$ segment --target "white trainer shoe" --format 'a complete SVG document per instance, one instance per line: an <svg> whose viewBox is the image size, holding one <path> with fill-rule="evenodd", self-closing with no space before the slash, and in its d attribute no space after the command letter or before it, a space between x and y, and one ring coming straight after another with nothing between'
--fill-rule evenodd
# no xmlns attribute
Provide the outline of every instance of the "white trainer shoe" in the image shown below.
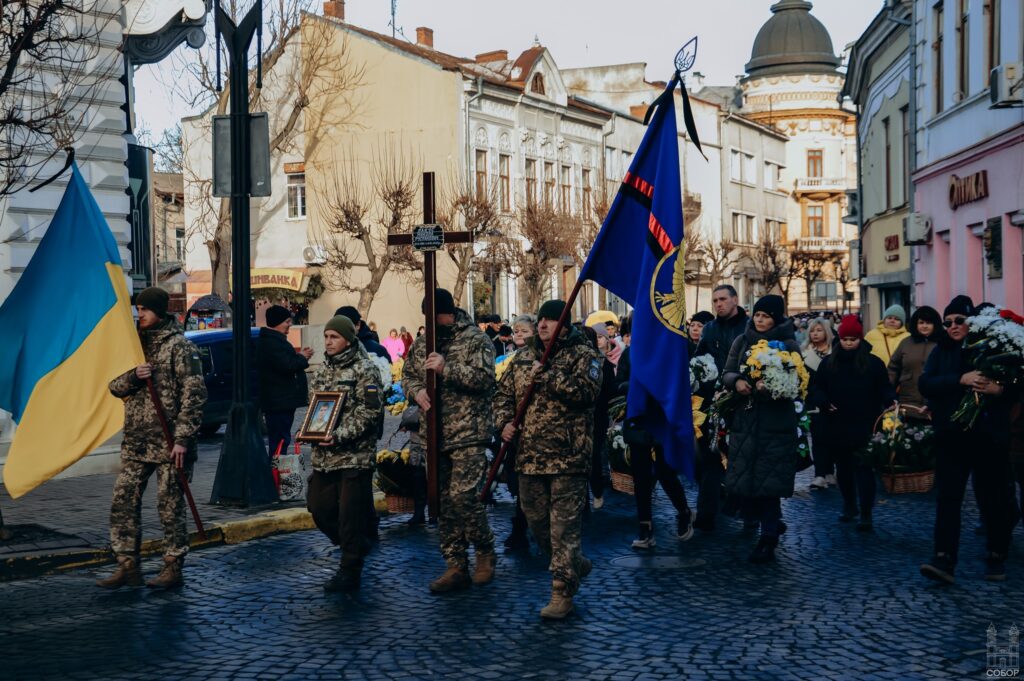
<svg viewBox="0 0 1024 681"><path fill-rule="evenodd" d="M810 484L810 489L824 489L828 487L828 483L826 478L821 476L816 476Z"/></svg>

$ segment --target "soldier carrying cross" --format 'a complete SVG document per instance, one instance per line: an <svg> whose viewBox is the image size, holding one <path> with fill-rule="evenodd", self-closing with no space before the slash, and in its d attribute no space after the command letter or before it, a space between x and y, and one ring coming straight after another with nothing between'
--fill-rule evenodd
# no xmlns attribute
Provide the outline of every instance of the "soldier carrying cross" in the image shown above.
<svg viewBox="0 0 1024 681"><path fill-rule="evenodd" d="M433 223L433 173L424 175L424 215L426 224L411 235L396 235L388 238L390 244L410 244L424 251L426 334L417 339L410 348L402 376L403 388L421 408L421 431L428 435L428 495L431 501L431 514L439 518L442 554L447 564L445 573L429 585L432 592L441 593L467 588L471 584L487 584L493 579L496 563L494 540L479 493L487 467L486 449L493 433L492 398L495 390L494 347L486 335L478 329L464 310L457 308L450 291L436 288L433 251L442 246L446 238L456 236L458 241L471 242L471 233L446 233ZM476 558L474 575L469 577L469 545L474 545Z"/></svg>

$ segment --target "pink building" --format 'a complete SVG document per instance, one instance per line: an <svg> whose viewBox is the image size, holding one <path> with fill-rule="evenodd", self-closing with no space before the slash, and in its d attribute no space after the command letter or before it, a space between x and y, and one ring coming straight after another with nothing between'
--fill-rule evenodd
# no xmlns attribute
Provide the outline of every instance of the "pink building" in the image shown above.
<svg viewBox="0 0 1024 681"><path fill-rule="evenodd" d="M939 159L921 168L914 174L917 210L931 218L932 233L928 244L914 247L915 305L932 305L941 310L955 294L968 294L976 302L986 301L1024 313L1024 145L1024 122L1012 127L967 148Z"/></svg>

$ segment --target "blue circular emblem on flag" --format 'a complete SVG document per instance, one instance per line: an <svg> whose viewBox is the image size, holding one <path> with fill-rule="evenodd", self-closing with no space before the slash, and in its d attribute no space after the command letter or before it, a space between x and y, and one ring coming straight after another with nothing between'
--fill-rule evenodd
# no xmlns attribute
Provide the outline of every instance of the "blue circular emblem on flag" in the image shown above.
<svg viewBox="0 0 1024 681"><path fill-rule="evenodd" d="M685 303L685 252L679 247L674 247L658 262L652 277L650 298L652 309L657 319L667 328L673 332L685 337L686 310Z"/></svg>

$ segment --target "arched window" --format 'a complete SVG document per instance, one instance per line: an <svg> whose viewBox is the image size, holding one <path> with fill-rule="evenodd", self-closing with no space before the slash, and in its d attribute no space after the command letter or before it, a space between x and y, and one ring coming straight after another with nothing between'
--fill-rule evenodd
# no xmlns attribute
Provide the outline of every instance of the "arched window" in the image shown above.
<svg viewBox="0 0 1024 681"><path fill-rule="evenodd" d="M538 73L532 79L530 88L531 92L541 95L545 95L545 87L543 75L544 74Z"/></svg>

